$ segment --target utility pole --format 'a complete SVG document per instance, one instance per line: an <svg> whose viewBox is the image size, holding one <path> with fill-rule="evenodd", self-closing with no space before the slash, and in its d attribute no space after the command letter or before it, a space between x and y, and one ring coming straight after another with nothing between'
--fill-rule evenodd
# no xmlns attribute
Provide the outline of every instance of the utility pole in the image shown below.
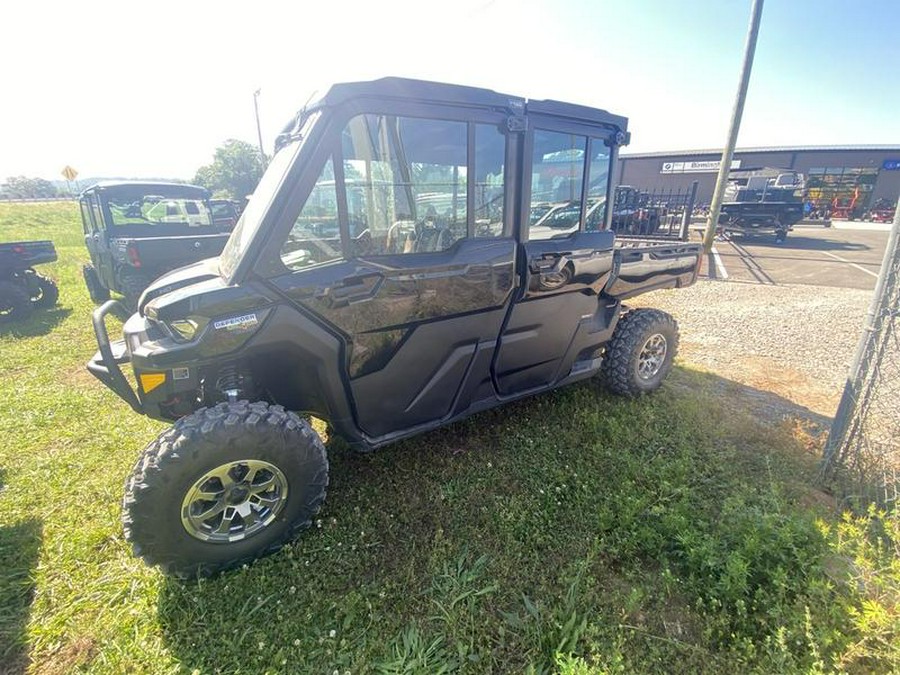
<svg viewBox="0 0 900 675"><path fill-rule="evenodd" d="M763 6L763 0L753 0L751 11L751 21L748 32L739 87L735 101L727 140L722 155L716 184L710 207L706 231L704 235L704 248L707 253L711 250L719 217L721 206L738 134L744 106L753 62Z"/></svg>
<svg viewBox="0 0 900 675"><path fill-rule="evenodd" d="M255 114L258 136L258 140L259 148L263 165L267 164L267 158L264 150L260 123L258 103L258 98L262 89L257 89L253 94Z"/></svg>

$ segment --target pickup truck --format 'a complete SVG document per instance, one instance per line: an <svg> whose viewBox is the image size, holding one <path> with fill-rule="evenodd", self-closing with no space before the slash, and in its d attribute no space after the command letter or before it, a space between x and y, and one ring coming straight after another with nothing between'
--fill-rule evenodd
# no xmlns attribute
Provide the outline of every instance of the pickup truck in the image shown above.
<svg viewBox="0 0 900 675"><path fill-rule="evenodd" d="M99 304L109 299L111 291L124 295L126 307L134 308L141 293L160 274L220 253L234 224L232 219L214 219L211 212L208 191L201 187L182 184L153 182L110 181L99 183L85 190L79 198L85 243L92 262L83 268L84 279L93 300Z"/></svg>
<svg viewBox="0 0 900 675"><path fill-rule="evenodd" d="M304 109L280 134L275 155L220 257L175 270L153 282L124 326L124 339L110 341L104 320L119 304L111 300L93 312L98 349L87 368L138 413L173 423L143 453L126 485L123 516L125 534L141 557L180 577L215 573L273 551L309 525L324 499L329 476L326 450L306 416L321 417L354 448L366 452L508 402L595 377L621 396L640 396L656 390L671 369L679 338L676 320L659 310L628 308L622 301L649 290L686 287L696 281L702 252L699 244L618 239L610 227L617 147L628 140L626 118L597 109L555 101L529 100L469 87L389 78L332 87L322 100ZM132 369L136 388L124 377L123 366Z"/></svg>
<svg viewBox="0 0 900 675"><path fill-rule="evenodd" d="M52 279L38 273L33 269L35 265L53 262L58 258L52 241L41 241L15 242L0 244L0 322L9 322L23 319L30 315L35 308L52 307L58 301L58 287Z"/></svg>

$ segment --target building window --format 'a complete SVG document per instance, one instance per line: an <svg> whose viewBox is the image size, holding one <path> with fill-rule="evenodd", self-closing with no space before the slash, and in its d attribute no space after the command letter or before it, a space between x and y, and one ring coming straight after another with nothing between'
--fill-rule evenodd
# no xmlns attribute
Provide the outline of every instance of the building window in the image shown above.
<svg viewBox="0 0 900 675"><path fill-rule="evenodd" d="M878 168L862 167L818 167L809 169L806 198L811 207L822 213L828 212L831 216L842 217L859 217L870 205L871 196L878 174Z"/></svg>

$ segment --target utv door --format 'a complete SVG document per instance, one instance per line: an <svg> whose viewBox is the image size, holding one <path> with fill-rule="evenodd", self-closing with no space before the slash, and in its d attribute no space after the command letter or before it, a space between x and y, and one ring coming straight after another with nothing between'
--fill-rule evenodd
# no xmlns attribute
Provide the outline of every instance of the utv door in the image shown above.
<svg viewBox="0 0 900 675"><path fill-rule="evenodd" d="M94 238L97 233L97 227L93 218L88 197L82 197L79 201L80 212L82 221L84 241L92 264L97 268L97 253L96 255L97 246Z"/></svg>
<svg viewBox="0 0 900 675"><path fill-rule="evenodd" d="M615 303L605 302L599 295L612 270L614 235L605 226L609 189L610 149L605 130L564 123L556 119L531 114L524 147L523 192L519 231L524 280L502 334L493 369L499 395L506 396L547 387L578 373L579 368L589 368L609 333L609 323L615 319Z"/></svg>
<svg viewBox="0 0 900 675"><path fill-rule="evenodd" d="M116 289L113 258L109 243L109 233L98 195L94 192L83 199L83 204L85 200L93 222L93 231L85 237L88 250L93 264L96 270L102 285L108 289Z"/></svg>
<svg viewBox="0 0 900 675"><path fill-rule="evenodd" d="M323 167L280 252L282 262L294 272L278 279L279 287L340 334L347 349L341 365L360 429L372 439L431 424L464 410L473 398L494 396L489 368L515 283L516 244L504 222L511 197L505 190L506 142L504 115L419 106L368 111L362 114L351 110L319 161Z"/></svg>

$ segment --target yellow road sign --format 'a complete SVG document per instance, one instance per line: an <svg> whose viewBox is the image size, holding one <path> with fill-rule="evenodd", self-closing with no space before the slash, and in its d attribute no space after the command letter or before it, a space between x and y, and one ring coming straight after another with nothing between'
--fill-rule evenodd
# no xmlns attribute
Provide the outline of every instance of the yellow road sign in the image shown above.
<svg viewBox="0 0 900 675"><path fill-rule="evenodd" d="M62 171L62 175L69 181L75 180L78 174L78 173L72 166L66 165Z"/></svg>

